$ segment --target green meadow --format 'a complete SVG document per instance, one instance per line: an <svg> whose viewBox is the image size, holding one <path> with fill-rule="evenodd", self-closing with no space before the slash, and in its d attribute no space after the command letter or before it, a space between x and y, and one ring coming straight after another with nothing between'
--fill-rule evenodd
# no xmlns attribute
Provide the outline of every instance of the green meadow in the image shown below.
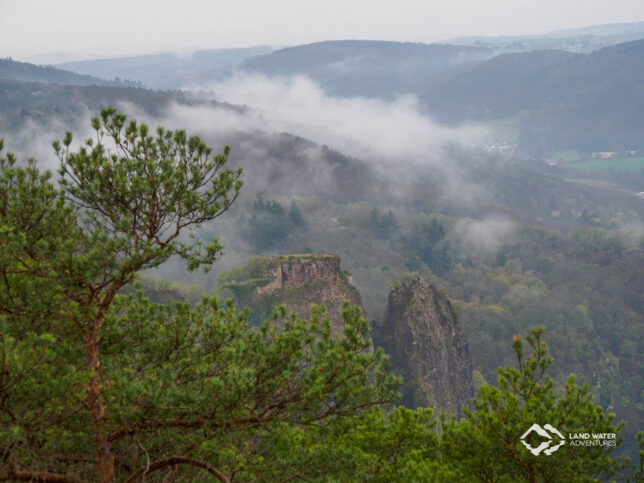
<svg viewBox="0 0 644 483"><path fill-rule="evenodd" d="M614 159L598 160L572 163L565 165L568 167L590 171L606 171L612 168L617 172L637 173L644 169L644 156L634 157Z"/></svg>

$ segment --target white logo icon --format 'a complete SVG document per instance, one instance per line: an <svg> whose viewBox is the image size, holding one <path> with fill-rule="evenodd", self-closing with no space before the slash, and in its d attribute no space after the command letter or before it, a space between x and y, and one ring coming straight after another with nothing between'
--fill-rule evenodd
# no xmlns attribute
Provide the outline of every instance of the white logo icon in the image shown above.
<svg viewBox="0 0 644 483"><path fill-rule="evenodd" d="M542 427L537 424L533 424L521 437L521 441L526 448L533 454L537 456L543 452L545 455L550 455L560 448L561 446L565 444L565 438L558 430L549 424L546 424ZM546 440L537 447L534 447L524 440L533 431ZM553 436L556 436L561 440L553 446L550 445L554 443Z"/></svg>

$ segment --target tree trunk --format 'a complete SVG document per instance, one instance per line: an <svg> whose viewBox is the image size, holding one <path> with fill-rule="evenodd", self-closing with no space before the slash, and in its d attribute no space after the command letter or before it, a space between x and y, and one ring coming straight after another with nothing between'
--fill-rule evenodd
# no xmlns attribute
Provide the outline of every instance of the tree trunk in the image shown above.
<svg viewBox="0 0 644 483"><path fill-rule="evenodd" d="M104 430L104 426L105 412L101 390L100 365L99 356L98 337L99 329L101 325L100 321L95 320L85 336L86 352L86 364L92 371L92 375L88 384L87 388L89 408L94 428L94 439L95 443L98 481L101 483L111 483L115 480L114 469L114 457L111 452L111 446L109 442L108 437Z"/></svg>

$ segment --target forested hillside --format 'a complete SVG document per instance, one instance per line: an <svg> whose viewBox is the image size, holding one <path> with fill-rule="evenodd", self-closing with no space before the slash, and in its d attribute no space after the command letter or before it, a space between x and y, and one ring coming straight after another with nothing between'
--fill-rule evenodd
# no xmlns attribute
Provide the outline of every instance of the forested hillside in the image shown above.
<svg viewBox="0 0 644 483"><path fill-rule="evenodd" d="M440 119L451 122L513 118L519 130L518 141L521 147L533 153L550 154L558 149L577 149L581 152L639 150L644 149L642 132L644 97L641 86L644 75L644 39L605 48L589 54L571 54L559 51L540 51L512 54L503 54L428 89L422 96L429 111Z"/></svg>
<svg viewBox="0 0 644 483"><path fill-rule="evenodd" d="M122 79L117 76L107 79L83 75L49 66L41 66L23 62L18 62L8 58L6 59L0 59L0 79L31 82L40 82L64 85L88 86L92 85L97 86L124 87L141 87L140 83Z"/></svg>
<svg viewBox="0 0 644 483"><path fill-rule="evenodd" d="M129 57L101 59L61 63L55 66L58 68L106 79L111 79L118 76L134 80L149 88L158 89L177 89L193 84L199 84L213 81L225 72L249 57L257 56L269 53L273 48L261 47L203 50L181 55L170 53Z"/></svg>
<svg viewBox="0 0 644 483"><path fill-rule="evenodd" d="M316 81L331 94L342 96L362 96L391 98L397 95L418 91L429 82L459 70L471 63L479 62L491 56L492 51L482 48L447 45L374 41L362 41L346 40L321 42L308 45L292 47L278 50L266 55L247 60L241 67L244 71L272 76L305 75Z"/></svg>
<svg viewBox="0 0 644 483"><path fill-rule="evenodd" d="M121 103L129 103L151 116L160 116L173 102L189 105L216 105L226 108L227 104L220 104L213 101L205 102L196 100L190 96L180 92L157 91L140 88L126 88L95 85L80 86L74 85L59 85L47 83L0 80L0 133L17 133L27 125L49 127L53 123L60 122L67 125L76 126L88 116L90 112L105 106Z"/></svg>

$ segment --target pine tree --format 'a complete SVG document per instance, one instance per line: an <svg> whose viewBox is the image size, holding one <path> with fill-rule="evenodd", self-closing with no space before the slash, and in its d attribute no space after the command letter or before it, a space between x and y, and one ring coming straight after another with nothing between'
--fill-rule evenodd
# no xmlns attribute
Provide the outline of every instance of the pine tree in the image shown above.
<svg viewBox="0 0 644 483"><path fill-rule="evenodd" d="M499 368L499 387L483 385L474 402L474 410L466 410L466 418L460 421L453 419L444 421L441 439L441 454L448 465L458 469L461 481L514 481L537 482L603 481L619 474L627 464L619 459L614 459L611 454L621 442L620 432L623 424L613 424L614 414L605 414L602 407L594 404L587 386L576 385L574 374L568 378L562 396L558 396L554 382L546 373L553 361L542 338L543 328L536 328L528 335L527 340L532 353L525 356L523 338L515 336L512 346L517 358L517 367ZM533 424L553 426L565 437L553 439L552 448L537 455L527 449L521 438ZM581 432L607 433L615 435L614 446L576 447L565 439L569 434ZM536 439L527 441L537 448L543 441Z"/></svg>
<svg viewBox="0 0 644 483"><path fill-rule="evenodd" d="M144 269L158 266L173 255L185 258L191 270L214 263L222 249L216 239L205 246L195 238L179 236L217 217L231 206L241 189L241 171L225 169L228 149L216 156L199 138L160 128L151 136L146 125L130 121L113 109L106 109L92 123L97 137L73 152L71 134L53 145L61 163L59 186L51 182L51 173L40 173L33 160L21 168L12 154L0 159L0 479L39 481L138 481L149 475L201 480L206 476L228 482L235 474L261 478L277 471L279 450L273 444L277 433L287 434L299 427L320 428L394 401L398 380L387 373L387 361L381 351L369 352L368 324L357 308L345 307L345 332L339 337L319 309L308 322L281 311L258 328L247 324L247 314L209 297L199 304L153 305L139 292L125 296L118 293Z"/></svg>
<svg viewBox="0 0 644 483"><path fill-rule="evenodd" d="M292 226L297 229L301 229L306 228L306 223L303 216L301 211L298 206L295 200L292 200L288 213L288 218Z"/></svg>

